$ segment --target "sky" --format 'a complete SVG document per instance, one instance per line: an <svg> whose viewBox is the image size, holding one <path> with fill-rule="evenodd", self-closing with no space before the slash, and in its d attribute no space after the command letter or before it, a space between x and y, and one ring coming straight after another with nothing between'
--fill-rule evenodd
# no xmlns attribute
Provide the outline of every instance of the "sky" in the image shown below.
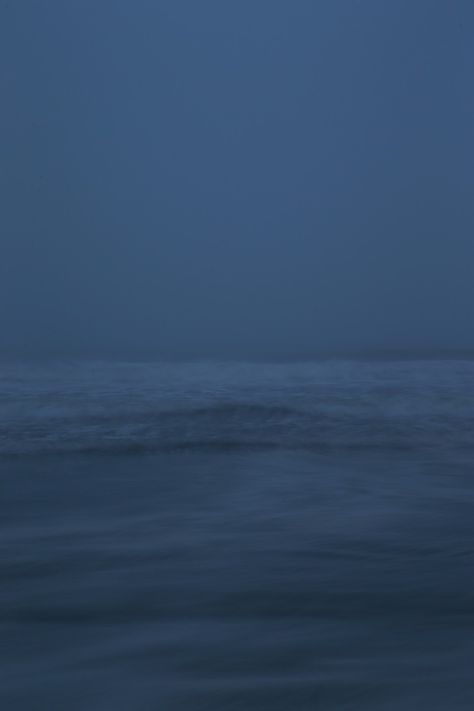
<svg viewBox="0 0 474 711"><path fill-rule="evenodd" d="M473 310L474 306L474 2L468 0L24 0L0 0L0 357L221 358L309 358L323 354L385 351L430 353L474 348Z"/></svg>

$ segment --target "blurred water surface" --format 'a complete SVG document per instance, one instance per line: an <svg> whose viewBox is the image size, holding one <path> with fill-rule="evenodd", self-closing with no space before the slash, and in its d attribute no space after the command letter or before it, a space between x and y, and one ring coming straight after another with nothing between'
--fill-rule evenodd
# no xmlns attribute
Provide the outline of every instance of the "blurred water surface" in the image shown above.
<svg viewBox="0 0 474 711"><path fill-rule="evenodd" d="M280 365L222 364L72 364L0 366L0 460L1 474L0 703L8 711L197 709L289 710L336 709L473 709L472 663L474 656L474 489L474 363L469 361L335 362Z"/></svg>

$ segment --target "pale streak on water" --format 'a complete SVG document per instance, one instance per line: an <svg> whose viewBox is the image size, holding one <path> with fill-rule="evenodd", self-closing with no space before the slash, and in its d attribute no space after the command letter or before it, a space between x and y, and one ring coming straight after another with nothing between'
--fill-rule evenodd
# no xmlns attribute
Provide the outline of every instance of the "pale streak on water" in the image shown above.
<svg viewBox="0 0 474 711"><path fill-rule="evenodd" d="M437 710L474 708L474 516L474 363L469 361L391 362L366 363L353 361L280 365L220 364L68 364L0 367L0 463L1 471L0 704L9 711L117 711L182 710L302 711L318 709Z"/></svg>

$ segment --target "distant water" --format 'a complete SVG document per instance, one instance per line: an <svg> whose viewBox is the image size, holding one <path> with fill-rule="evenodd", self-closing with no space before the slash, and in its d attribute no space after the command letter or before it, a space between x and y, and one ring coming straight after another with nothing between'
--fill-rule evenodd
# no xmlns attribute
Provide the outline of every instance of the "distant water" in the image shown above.
<svg viewBox="0 0 474 711"><path fill-rule="evenodd" d="M282 365L220 364L73 364L0 366L0 682L0 707L8 711L226 711L312 711L316 709L435 710L474 709L474 361L334 362Z"/></svg>

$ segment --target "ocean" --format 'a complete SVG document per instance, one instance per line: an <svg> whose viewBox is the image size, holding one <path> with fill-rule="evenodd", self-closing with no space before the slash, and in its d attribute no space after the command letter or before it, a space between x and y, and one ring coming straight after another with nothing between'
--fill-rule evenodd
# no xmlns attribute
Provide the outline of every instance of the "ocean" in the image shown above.
<svg viewBox="0 0 474 711"><path fill-rule="evenodd" d="M6 711L182 711L450 710L474 709L474 362L469 360L369 361L332 361L283 364L207 363L72 363L0 365L0 640L0 707Z"/></svg>

